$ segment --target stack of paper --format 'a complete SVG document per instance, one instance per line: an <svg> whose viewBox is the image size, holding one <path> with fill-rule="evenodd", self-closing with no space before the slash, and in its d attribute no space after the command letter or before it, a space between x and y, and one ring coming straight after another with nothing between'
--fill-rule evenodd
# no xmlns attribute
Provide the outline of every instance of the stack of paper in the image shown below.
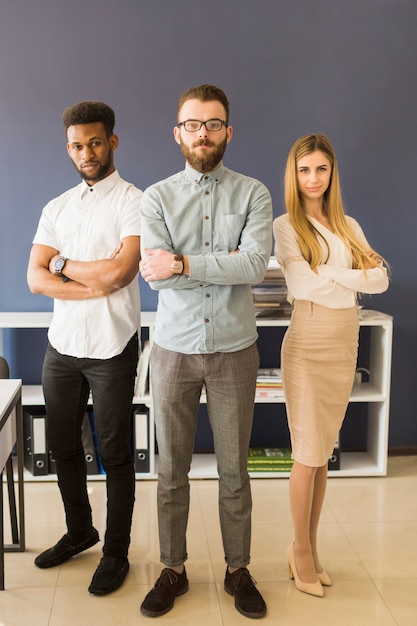
<svg viewBox="0 0 417 626"><path fill-rule="evenodd" d="M275 397L282 396L282 385L281 370L278 368L259 368L258 371L256 387L256 397Z"/></svg>
<svg viewBox="0 0 417 626"><path fill-rule="evenodd" d="M264 279L261 283L252 286L252 293L256 316L261 317L269 316L272 317L290 317L292 308L287 299L287 289L284 277L281 269L275 257L271 257L269 261L267 270Z"/></svg>

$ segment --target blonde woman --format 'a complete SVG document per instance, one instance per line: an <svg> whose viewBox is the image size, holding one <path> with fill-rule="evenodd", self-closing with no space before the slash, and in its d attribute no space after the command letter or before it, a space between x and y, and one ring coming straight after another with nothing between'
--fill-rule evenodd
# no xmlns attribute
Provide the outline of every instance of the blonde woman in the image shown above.
<svg viewBox="0 0 417 626"><path fill-rule="evenodd" d="M287 551L290 575L299 590L320 597L324 595L323 586L331 586L331 579L323 568L317 551L317 532L327 483L327 465L344 418L353 382L356 365L359 327L357 293L383 293L388 287L387 271L381 256L370 247L358 222L344 213L336 157L330 142L324 135L314 134L299 138L290 150L285 171L285 201L287 212L274 220L275 255L283 270L288 290L288 299L294 306L291 321L284 338L281 350L281 364L294 463L289 481L290 503L294 529L294 539Z"/></svg>

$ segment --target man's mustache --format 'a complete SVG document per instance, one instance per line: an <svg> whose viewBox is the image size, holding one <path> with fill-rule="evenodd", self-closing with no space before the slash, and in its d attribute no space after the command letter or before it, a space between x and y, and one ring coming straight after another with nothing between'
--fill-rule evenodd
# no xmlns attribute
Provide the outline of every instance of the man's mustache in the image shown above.
<svg viewBox="0 0 417 626"><path fill-rule="evenodd" d="M204 146L213 147L216 145L211 141L207 139L201 139L195 142L194 141L193 147L196 147L204 145Z"/></svg>

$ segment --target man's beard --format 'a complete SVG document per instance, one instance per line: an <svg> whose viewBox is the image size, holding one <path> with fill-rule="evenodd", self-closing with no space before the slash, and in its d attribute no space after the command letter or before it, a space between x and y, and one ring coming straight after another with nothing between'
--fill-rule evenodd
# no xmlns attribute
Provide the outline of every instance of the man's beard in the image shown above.
<svg viewBox="0 0 417 626"><path fill-rule="evenodd" d="M83 168L79 168L74 164L75 167L79 173L82 179L89 183L95 183L105 178L108 174L111 168L112 162L112 155L110 149L109 151L106 160L99 168L94 175L90 175L85 172Z"/></svg>
<svg viewBox="0 0 417 626"><path fill-rule="evenodd" d="M215 148L209 152L207 152L202 150L201 153L197 154L193 152L185 145L181 139L180 144L182 152L188 164L195 170L202 173L208 173L214 170L220 163L223 157L227 143L226 137L223 142L217 145L208 140L201 140L194 143L192 147L203 145Z"/></svg>

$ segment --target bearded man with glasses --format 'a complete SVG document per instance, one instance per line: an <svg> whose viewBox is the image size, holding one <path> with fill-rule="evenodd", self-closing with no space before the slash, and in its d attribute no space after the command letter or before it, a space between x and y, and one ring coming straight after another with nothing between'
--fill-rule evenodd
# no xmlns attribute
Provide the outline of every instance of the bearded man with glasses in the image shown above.
<svg viewBox="0 0 417 626"><path fill-rule="evenodd" d="M187 559L186 532L189 510L189 478L201 391L205 386L208 416L212 430L219 477L219 513L226 565L225 590L235 598L236 610L248 617L257 618L266 615L266 605L247 568L250 558L252 500L247 460L253 417L254 399L259 358L256 344L257 334L251 287L264 279L272 243L272 205L269 190L259 181L230 170L223 165L222 160L227 144L232 140L232 127L228 124L229 104L224 91L212 85L200 85L185 92L180 98L174 136L186 160L185 169L145 190L142 205L142 238L144 253L140 267L143 278L159 295L153 346L151 356L151 378L159 456L158 493L158 514L161 561L165 568L140 607L144 615L154 617L162 615L172 609L176 598L189 590L184 564Z"/></svg>

